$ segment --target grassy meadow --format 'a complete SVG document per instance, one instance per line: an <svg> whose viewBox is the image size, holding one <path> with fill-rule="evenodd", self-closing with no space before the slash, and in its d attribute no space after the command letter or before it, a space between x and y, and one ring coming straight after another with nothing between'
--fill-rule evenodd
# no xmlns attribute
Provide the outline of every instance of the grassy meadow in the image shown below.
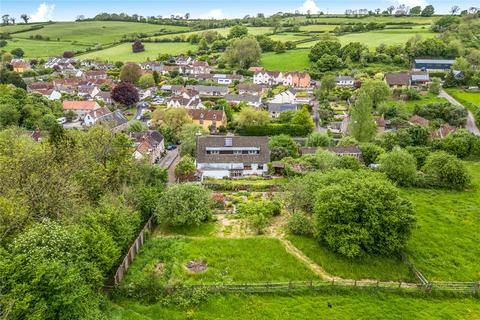
<svg viewBox="0 0 480 320"><path fill-rule="evenodd" d="M36 40L13 38L15 39L7 39L7 45L1 49L8 51L17 48L21 48L24 50L26 58L47 58L53 56L57 56L62 55L64 51L73 50L83 50L87 48L87 46L79 44L73 44L70 42L44 41Z"/></svg>
<svg viewBox="0 0 480 320"><path fill-rule="evenodd" d="M333 275L348 279L362 280L363 279L377 279L383 281L393 281L416 282L415 278L406 265L402 261L400 257L378 257L372 256L355 259L349 259L334 253L318 243L315 239L307 237L290 235L288 239L293 245L299 249L312 260L323 268L324 270Z"/></svg>
<svg viewBox="0 0 480 320"><path fill-rule="evenodd" d="M41 29L15 34L15 37L22 38L28 38L31 36L40 35L43 37L48 37L53 41L75 41L84 44L94 45L97 44L107 44L121 39L123 35L127 35L137 33L142 33L149 34L157 32L181 32L189 28L180 26L158 25L142 23L115 21L86 21L84 22L58 22L46 25Z"/></svg>
<svg viewBox="0 0 480 320"><path fill-rule="evenodd" d="M261 60L261 66L268 70L289 71L303 71L309 67L309 61L308 57L309 51L308 49L298 49L294 50L289 50L284 53L278 54L271 52L263 53Z"/></svg>
<svg viewBox="0 0 480 320"><path fill-rule="evenodd" d="M161 304L145 305L135 301L123 301L108 304L108 318L114 320L194 319L198 320L217 319L233 320L244 319L252 320L269 319L301 320L314 319L330 320L365 319L417 319L421 320L442 319L465 319L472 320L480 318L480 304L477 299L472 297L436 298L425 296L415 296L398 293L391 293L383 291L374 292L365 290L337 291L331 291L290 295L286 294L275 294L249 295L235 294L213 295L197 306L185 308L171 306L167 307Z"/></svg>
<svg viewBox="0 0 480 320"><path fill-rule="evenodd" d="M98 51L91 52L77 57L80 59L95 59L103 61L109 61L113 62L118 61L122 61L143 62L149 60L155 60L159 54L167 54L176 55L186 53L189 51L196 51L197 46L189 43L179 42L181 43L144 43L145 48L145 52L133 53L132 50L132 43L123 43L113 47Z"/></svg>
<svg viewBox="0 0 480 320"><path fill-rule="evenodd" d="M472 185L471 190L461 192L457 191L418 189L402 189L401 194L413 202L417 217L417 225L407 246L407 253L410 259L424 274L429 280L460 281L480 281L480 232L480 163L469 162L468 166L472 179Z"/></svg>

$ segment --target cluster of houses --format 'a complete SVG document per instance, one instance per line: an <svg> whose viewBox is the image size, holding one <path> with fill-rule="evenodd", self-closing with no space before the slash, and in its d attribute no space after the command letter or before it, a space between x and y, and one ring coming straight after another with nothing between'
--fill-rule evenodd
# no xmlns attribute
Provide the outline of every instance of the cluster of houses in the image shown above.
<svg viewBox="0 0 480 320"><path fill-rule="evenodd" d="M260 67L250 67L251 77L235 74L221 74L213 73L213 69L208 62L181 55L165 63L154 61L149 61L139 64L142 74L149 74L155 72L162 75L181 76L185 80L196 80L202 84L178 85L165 84L161 86L144 89L138 88L140 100L163 105L169 108L185 108L191 120L214 136L199 136L197 142L197 171L200 176L217 178L264 174L268 170L267 164L270 160L270 152L268 146L268 137L228 136L217 135L227 127L227 118L224 110L207 109L208 101L223 99L232 105L245 104L249 106L268 110L270 117L274 119L279 117L282 112L299 110L304 105L314 106L315 100L313 91L317 84L307 72L290 72L268 71ZM111 91L119 81L109 75L115 65L94 61L78 61L72 58L52 58L43 64L45 68L53 69L54 73L48 78L41 76L28 80L27 92L40 94L51 100L61 100L65 114L76 119L81 128L92 126L98 123L108 124L114 131L126 130L129 122L121 111L115 109L111 96ZM429 72L451 70L454 60L416 59L411 72L386 73L383 80L392 88L404 88L412 86L423 87L430 82ZM137 159L147 159L151 164L158 163L166 153L164 139L158 131L149 130L142 132L130 133L135 149L133 156ZM342 137L348 131L348 113L342 118L329 124L328 129ZM348 75L338 75L335 80L337 87L356 88L361 87L361 82ZM362 153L355 147L337 147L328 150L339 155L349 155L360 158ZM31 67L27 61L16 59L11 62L15 71L24 72ZM432 133L432 137L444 137L456 129L445 125ZM428 120L414 115L408 122L428 127ZM376 119L379 132L385 130L386 122L384 117ZM302 148L300 153L305 154L316 152L316 148ZM62 120L62 124L69 129L74 126ZM32 132L32 136L39 136L38 132Z"/></svg>

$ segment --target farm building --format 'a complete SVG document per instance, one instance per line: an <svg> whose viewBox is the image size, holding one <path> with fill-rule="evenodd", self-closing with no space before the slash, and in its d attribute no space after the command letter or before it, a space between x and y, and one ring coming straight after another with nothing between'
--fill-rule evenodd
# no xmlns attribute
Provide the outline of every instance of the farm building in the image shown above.
<svg viewBox="0 0 480 320"><path fill-rule="evenodd" d="M450 70L455 61L456 60L434 59L415 59L414 62L414 68L415 70L436 71L443 71Z"/></svg>

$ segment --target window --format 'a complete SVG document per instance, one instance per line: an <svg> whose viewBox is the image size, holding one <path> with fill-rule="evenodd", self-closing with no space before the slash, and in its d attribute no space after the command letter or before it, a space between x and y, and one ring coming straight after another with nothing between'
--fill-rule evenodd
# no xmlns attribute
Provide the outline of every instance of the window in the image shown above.
<svg viewBox="0 0 480 320"><path fill-rule="evenodd" d="M252 170L252 166L250 165L244 165L244 170Z"/></svg>
<svg viewBox="0 0 480 320"><path fill-rule="evenodd" d="M225 146L227 147L231 147L233 144L232 138L225 138Z"/></svg>
<svg viewBox="0 0 480 320"><path fill-rule="evenodd" d="M238 150L234 150L233 153L235 155L243 154L242 153L242 151Z"/></svg>
<svg viewBox="0 0 480 320"><path fill-rule="evenodd" d="M207 154L214 155L219 154L219 151L217 150L209 150L208 149Z"/></svg>
<svg viewBox="0 0 480 320"><path fill-rule="evenodd" d="M263 166L264 168L263 164L258 164L257 168L260 170L263 170Z"/></svg>
<svg viewBox="0 0 480 320"><path fill-rule="evenodd" d="M248 150L248 154L252 155L253 154L258 154L259 153L258 150Z"/></svg>

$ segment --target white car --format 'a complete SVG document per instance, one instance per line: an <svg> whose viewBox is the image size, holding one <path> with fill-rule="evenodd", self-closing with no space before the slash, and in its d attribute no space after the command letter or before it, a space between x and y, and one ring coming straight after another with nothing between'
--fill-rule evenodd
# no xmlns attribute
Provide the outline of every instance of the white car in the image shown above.
<svg viewBox="0 0 480 320"><path fill-rule="evenodd" d="M57 121L58 124L65 124L67 121L66 117L60 117L62 118L58 118Z"/></svg>

